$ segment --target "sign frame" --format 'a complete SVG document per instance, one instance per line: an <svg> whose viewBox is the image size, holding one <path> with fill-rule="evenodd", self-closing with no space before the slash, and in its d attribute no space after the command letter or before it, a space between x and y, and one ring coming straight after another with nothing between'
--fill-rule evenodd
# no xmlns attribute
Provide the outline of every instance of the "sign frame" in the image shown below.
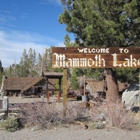
<svg viewBox="0 0 140 140"><path fill-rule="evenodd" d="M140 47L125 47L127 48L121 47L108 47L104 48L100 47L52 47L52 67L55 68L140 68Z"/></svg>

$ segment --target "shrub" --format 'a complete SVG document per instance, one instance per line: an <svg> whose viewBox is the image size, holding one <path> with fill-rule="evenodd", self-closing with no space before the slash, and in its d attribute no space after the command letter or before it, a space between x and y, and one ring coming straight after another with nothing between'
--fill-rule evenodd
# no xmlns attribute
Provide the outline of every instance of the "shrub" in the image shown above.
<svg viewBox="0 0 140 140"><path fill-rule="evenodd" d="M32 104L31 103L27 104L21 104L20 109L21 110L19 115L20 121L21 122L23 126L28 126L28 127L32 126L36 126L39 128L51 128L51 127L65 123L71 123L75 122L76 119L79 119L85 116L86 112L86 107L84 107L80 104L75 102L68 102L66 106L66 113L64 116L64 111L63 104L59 103L53 103L49 104L44 102L45 103L37 102Z"/></svg>
<svg viewBox="0 0 140 140"><path fill-rule="evenodd" d="M121 128L132 128L134 121L134 114L131 110L127 111L126 111L120 103L116 102L117 103L107 103L106 106L107 108L106 109L108 116L107 120L108 122L111 126L115 126Z"/></svg>
<svg viewBox="0 0 140 140"><path fill-rule="evenodd" d="M92 121L106 121L107 124L112 127L116 127L124 129L128 129L133 127L134 119L134 113L130 110L131 111L126 111L123 107L119 102L114 103L112 102L107 102L103 105L98 107L95 107L93 106L90 113L90 117L94 120Z"/></svg>
<svg viewBox="0 0 140 140"><path fill-rule="evenodd" d="M25 104L20 106L20 110L21 110L19 117L20 119L24 120L24 123L26 122L26 126L38 126L40 128L46 128L50 127L50 123L51 125L55 125L61 123L62 119L62 109L57 108L56 104L52 104L36 102L36 103L33 104L29 103L31 104L26 104L25 106ZM25 126L25 124L22 124L23 125Z"/></svg>
<svg viewBox="0 0 140 140"><path fill-rule="evenodd" d="M9 118L11 117L8 118L2 122L1 123L0 125L3 129L4 127L7 131L12 132L16 131L17 130L19 125L16 119L14 118Z"/></svg>
<svg viewBox="0 0 140 140"><path fill-rule="evenodd" d="M100 121L96 122L94 122L94 127L97 129L103 129L104 127L103 123Z"/></svg>
<svg viewBox="0 0 140 140"><path fill-rule="evenodd" d="M21 104L20 109L21 111L19 117L22 123L24 122L24 126L32 126L36 126L39 128L51 128L51 127L65 123L73 123L76 121L85 121L89 120L93 122L94 122L94 127L98 129L104 128L105 125L126 129L124 128L132 128L134 121L134 115L135 114L130 111L126 111L123 107L119 102L114 103L110 103L106 102L103 104L99 106L94 106L89 109L82 105L81 102L67 102L66 106L65 107L65 114L63 104L59 103L52 103L50 104L43 102L44 103L38 102L34 103L26 104ZM102 123L104 120L105 124Z"/></svg>
<svg viewBox="0 0 140 140"><path fill-rule="evenodd" d="M75 121L76 120L80 120L84 118L84 117L88 117L87 116L86 110L87 110L85 106L84 107L81 103L77 102L79 103L75 102L69 102L67 103L66 112L65 120L67 123L71 123Z"/></svg>

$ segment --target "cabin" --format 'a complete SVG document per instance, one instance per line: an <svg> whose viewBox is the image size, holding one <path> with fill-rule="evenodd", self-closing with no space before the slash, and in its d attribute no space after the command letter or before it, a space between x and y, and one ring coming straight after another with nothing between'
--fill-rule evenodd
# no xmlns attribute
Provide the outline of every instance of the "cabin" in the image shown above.
<svg viewBox="0 0 140 140"><path fill-rule="evenodd" d="M86 79L86 84L87 82L86 86L86 90L87 88L91 95L93 95L95 97L100 96L98 95L103 95L105 98L106 90L103 88L105 87L105 83L104 80L100 81L98 81L90 79ZM123 83L119 81L118 82L119 93L121 97L122 95L122 94L126 87L125 88L125 83Z"/></svg>
<svg viewBox="0 0 140 140"><path fill-rule="evenodd" d="M39 96L43 93L45 92L46 88L46 79L43 77L9 77L4 80L4 95L9 96L19 96L19 95L23 96L26 95L24 96L33 95L39 95ZM55 86L56 82L53 80L49 80L48 83L49 88L55 88Z"/></svg>

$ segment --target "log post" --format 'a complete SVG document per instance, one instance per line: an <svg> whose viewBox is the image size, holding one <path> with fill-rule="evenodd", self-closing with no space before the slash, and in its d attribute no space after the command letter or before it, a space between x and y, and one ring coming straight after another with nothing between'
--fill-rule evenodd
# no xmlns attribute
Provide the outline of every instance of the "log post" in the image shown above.
<svg viewBox="0 0 140 140"><path fill-rule="evenodd" d="M50 96L50 92L48 90L47 92L47 100L49 103Z"/></svg>
<svg viewBox="0 0 140 140"><path fill-rule="evenodd" d="M60 91L58 91L58 93L57 100L59 104L60 102Z"/></svg>
<svg viewBox="0 0 140 140"><path fill-rule="evenodd" d="M67 96L67 68L64 68L63 71L63 115L66 116L66 110Z"/></svg>

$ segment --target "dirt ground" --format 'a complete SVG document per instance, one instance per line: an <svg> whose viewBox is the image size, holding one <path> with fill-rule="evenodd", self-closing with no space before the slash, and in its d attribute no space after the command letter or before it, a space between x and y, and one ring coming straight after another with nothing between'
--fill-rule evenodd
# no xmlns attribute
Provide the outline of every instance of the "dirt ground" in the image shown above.
<svg viewBox="0 0 140 140"><path fill-rule="evenodd" d="M25 128L21 130L19 130L15 132L8 132L5 130L0 130L0 140L140 140L140 130L131 131L133 130L126 131L128 130L123 130L115 128L97 129L92 129L94 130L89 129L85 129L80 125L63 125L63 126L50 129L51 130L36 130L33 128ZM39 98L27 98L13 97L9 97L9 102L12 103L20 103L40 101L43 99ZM52 99L55 101L56 101L56 99ZM45 100L47 101L46 98ZM50 100L52 100L51 98Z"/></svg>
<svg viewBox="0 0 140 140"><path fill-rule="evenodd" d="M19 97L9 97L8 100L9 98L9 103L31 103L39 101L47 102L47 99L46 98L32 97L23 97L25 98ZM55 97L51 98L50 97L50 102L56 102L57 100L57 98L53 98ZM62 99L61 98L61 100L62 100Z"/></svg>
<svg viewBox="0 0 140 140"><path fill-rule="evenodd" d="M39 130L33 131L32 128L28 128L14 132L6 132L5 130L1 130L0 133L0 140L140 140L140 131L130 131L122 130L114 128L108 129L95 129L93 130L80 128L82 127L78 125L67 125L69 126L64 126L60 128L55 128L48 130Z"/></svg>

